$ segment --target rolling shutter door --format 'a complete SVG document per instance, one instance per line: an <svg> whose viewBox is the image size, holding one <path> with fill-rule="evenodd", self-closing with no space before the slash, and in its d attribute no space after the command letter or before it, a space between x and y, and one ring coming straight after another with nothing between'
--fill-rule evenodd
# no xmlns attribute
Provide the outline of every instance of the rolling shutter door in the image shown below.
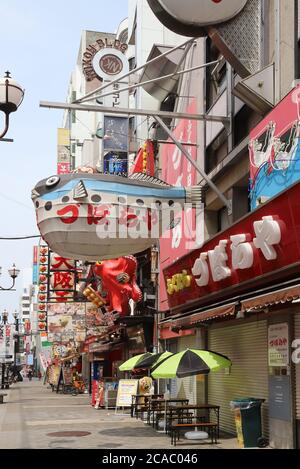
<svg viewBox="0 0 300 469"><path fill-rule="evenodd" d="M300 364L296 364L295 366L296 388L296 394L295 392L296 398L296 419L300 421ZM300 313L296 313L298 314L295 314L295 322L294 326L295 334L295 339L300 339Z"/></svg>
<svg viewBox="0 0 300 469"><path fill-rule="evenodd" d="M268 367L267 344L267 321L259 321L257 322L219 328L211 328L209 331L209 349L228 356L232 361L233 365L229 374L225 371L221 371L217 373L210 373L209 377L208 400L210 404L216 404L220 405L220 427L223 431L234 434L236 433L236 429L234 419L234 414L230 408L230 401L235 398L242 398L249 397L267 399L262 408L263 428L263 435L268 438Z"/></svg>

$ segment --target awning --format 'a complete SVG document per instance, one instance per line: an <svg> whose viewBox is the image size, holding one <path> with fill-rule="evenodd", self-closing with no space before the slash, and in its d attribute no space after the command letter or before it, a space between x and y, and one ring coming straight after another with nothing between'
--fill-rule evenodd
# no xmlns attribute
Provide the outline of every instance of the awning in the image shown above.
<svg viewBox="0 0 300 469"><path fill-rule="evenodd" d="M154 79L158 77L175 73L178 66L183 57L185 50L184 48L180 48L165 56L153 63L146 66L140 78L140 83L146 81ZM173 92L178 82L179 77L178 75L173 77L146 85L143 86L143 89L155 98L161 102L172 92ZM156 44L153 47L147 60L149 61L164 53L173 48Z"/></svg>
<svg viewBox="0 0 300 469"><path fill-rule="evenodd" d="M228 316L235 316L235 308L237 304L236 302L229 304L209 309L193 314L189 315L179 318L170 318L168 321L159 323L162 328L172 325L172 327L184 327L189 326L193 327L195 324L208 321L213 319L222 318Z"/></svg>
<svg viewBox="0 0 300 469"><path fill-rule="evenodd" d="M241 303L242 308L241 309L242 312L250 312L259 310L265 307L273 305L282 304L296 300L300 298L300 285L294 286L282 289L262 295L251 298L246 300L242 300Z"/></svg>

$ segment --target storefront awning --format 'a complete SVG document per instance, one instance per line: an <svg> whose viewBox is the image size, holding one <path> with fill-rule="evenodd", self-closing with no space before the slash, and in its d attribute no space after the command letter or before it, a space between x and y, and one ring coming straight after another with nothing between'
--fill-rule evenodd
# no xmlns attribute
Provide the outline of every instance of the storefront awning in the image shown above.
<svg viewBox="0 0 300 469"><path fill-rule="evenodd" d="M156 78L175 73L177 68L181 61L185 52L184 48L176 50L168 55L163 57L155 62L146 66L140 78L140 82L151 80ZM145 85L143 85L143 89L155 98L161 102L173 91L178 81L179 75L169 78ZM173 48L155 44L152 49L148 58L147 61L151 60Z"/></svg>
<svg viewBox="0 0 300 469"><path fill-rule="evenodd" d="M300 285L290 287L286 288L255 297L245 300L241 301L241 312L254 312L263 308L274 305L281 304L295 300L300 299Z"/></svg>
<svg viewBox="0 0 300 469"><path fill-rule="evenodd" d="M209 309L189 315L184 317L176 318L169 319L168 321L160 323L161 327L166 327L172 325L172 327L184 327L188 326L192 327L199 323L208 321L213 319L222 318L228 316L234 316L235 312L235 308L237 304L236 302L229 304Z"/></svg>

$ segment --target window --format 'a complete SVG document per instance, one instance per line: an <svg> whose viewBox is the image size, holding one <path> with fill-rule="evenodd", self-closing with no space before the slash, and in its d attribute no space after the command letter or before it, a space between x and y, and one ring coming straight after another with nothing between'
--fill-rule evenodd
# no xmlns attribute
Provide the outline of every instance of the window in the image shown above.
<svg viewBox="0 0 300 469"><path fill-rule="evenodd" d="M131 57L133 58L130 58L128 62L129 62L129 70L131 71L135 69L136 67L136 62L135 57Z"/></svg>
<svg viewBox="0 0 300 469"><path fill-rule="evenodd" d="M237 146L243 139L247 137L252 129L256 126L261 119L261 116L256 113L245 104L240 111L235 115L234 120L234 145Z"/></svg>
<svg viewBox="0 0 300 469"><path fill-rule="evenodd" d="M205 169L206 173L210 173L228 154L228 147L227 132L225 128L206 149L205 160Z"/></svg>

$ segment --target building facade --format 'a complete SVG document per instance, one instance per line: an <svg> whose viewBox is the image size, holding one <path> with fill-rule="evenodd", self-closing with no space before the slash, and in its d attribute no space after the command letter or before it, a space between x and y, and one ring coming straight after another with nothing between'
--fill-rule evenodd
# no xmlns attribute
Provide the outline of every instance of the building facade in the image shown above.
<svg viewBox="0 0 300 469"><path fill-rule="evenodd" d="M234 417L229 402L235 398L248 397L262 398L263 434L274 448L291 448L299 446L298 419L299 367L292 359L293 350L292 345L298 334L297 296L292 296L297 282L297 269L292 258L280 257L275 246L287 242L285 230L279 232L286 211L280 203L288 199L296 204L298 187L297 177L285 185L279 183L271 195L263 193L270 181L251 178L253 171L249 141L256 141L256 155L264 156L262 174L276 173L277 177L283 177L292 162L292 150L287 144L289 139L296 147L298 134L289 131L297 117L291 117L286 129L281 128L276 136L288 131L288 136L279 143L266 136L266 145L270 144L272 156L266 154L262 139L252 137L259 128L261 138L263 126L273 122L274 114L283 100L292 90L297 94L298 23L297 2L254 1L248 1L240 16L228 23L217 28L221 38L227 38L236 59L241 58L247 73L232 62L210 34L196 41L186 60L193 66L199 63L219 62L194 75L185 78L179 85L177 95L185 95L186 82L191 81L189 94L194 96L197 112L206 116L225 116L224 124L202 119L193 134L197 149L194 156L208 176L231 203L231 211L227 208L216 192L209 188L200 176L193 174L205 192L205 210L197 226L203 238L199 248L189 246L175 252L176 233L169 243L168 256L165 247L161 256L161 274L165 281L160 293L160 311L166 311L159 324L161 344L170 351L180 351L186 348L207 348L230 357L233 364L231 370L204 378L188 378L170 381L172 394L180 393L221 406L221 430L230 433L235 433ZM264 250L262 232L268 237L276 226L278 232L270 254ZM170 182L175 179L177 158L174 150L168 155L173 164L165 173ZM274 169L274 154L280 146L281 164ZM250 199L259 186L262 191L255 199L255 211ZM165 164L166 150L161 149L161 166ZM173 127L180 136L180 122L172 122ZM174 110L182 109L178 97ZM184 277L188 276L189 287L185 287ZM185 239L178 227L181 242ZM298 99L294 98L297 115ZM283 156L283 143L287 151ZM274 357L278 350L278 362ZM185 106L192 105L191 99Z"/></svg>

